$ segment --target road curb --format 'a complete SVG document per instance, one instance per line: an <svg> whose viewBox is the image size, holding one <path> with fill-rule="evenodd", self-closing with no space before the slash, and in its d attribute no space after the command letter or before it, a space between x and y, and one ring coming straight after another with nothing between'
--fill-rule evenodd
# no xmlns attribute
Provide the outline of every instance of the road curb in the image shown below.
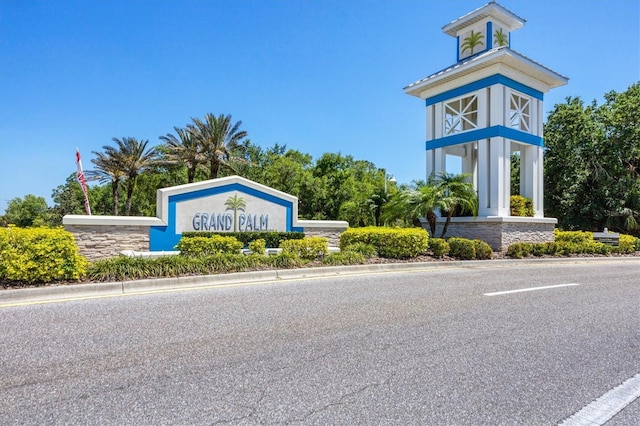
<svg viewBox="0 0 640 426"><path fill-rule="evenodd" d="M0 290L0 307L47 300L77 299L97 297L105 297L146 292L174 290L193 288L279 281L337 276L345 276L378 273L411 272L446 269L501 267L513 267L546 264L614 263L621 262L637 262L640 268L640 257L569 258L502 259L457 261L393 263L387 263L347 266L334 266L278 270L253 271L214 275L135 280L122 282L90 283L66 285L54 285L42 287Z"/></svg>

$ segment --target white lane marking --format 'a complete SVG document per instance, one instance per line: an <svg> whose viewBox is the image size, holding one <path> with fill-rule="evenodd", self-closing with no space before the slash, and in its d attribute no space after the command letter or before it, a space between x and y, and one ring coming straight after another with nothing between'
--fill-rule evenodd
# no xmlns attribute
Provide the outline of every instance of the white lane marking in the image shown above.
<svg viewBox="0 0 640 426"><path fill-rule="evenodd" d="M558 425L565 426L603 425L624 408L640 397L640 372L634 376L628 379L620 385L612 389L573 415L563 421Z"/></svg>
<svg viewBox="0 0 640 426"><path fill-rule="evenodd" d="M495 296L516 293L534 291L541 290L557 288L573 286L578 286L581 284L573 283L564 284L547 286L518 289L515 290L501 291L482 294L488 296Z"/></svg>

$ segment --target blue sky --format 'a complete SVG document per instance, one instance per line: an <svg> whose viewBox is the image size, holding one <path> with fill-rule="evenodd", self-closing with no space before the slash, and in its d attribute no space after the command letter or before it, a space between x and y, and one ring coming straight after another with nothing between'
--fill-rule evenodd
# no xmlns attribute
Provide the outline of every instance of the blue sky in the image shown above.
<svg viewBox="0 0 640 426"><path fill-rule="evenodd" d="M463 0L108 0L0 0L0 214L9 200L31 194L44 197L51 206L51 191L75 171L75 147L80 148L85 170L92 168L92 151L99 151L115 137L135 137L159 144L159 137L209 112L231 114L234 121L241 120L253 143L267 148L279 143L317 157L326 152L342 152L389 170L401 184L425 177L424 134L424 103L403 93L403 86L455 63L455 39L444 34L441 27L487 2ZM569 84L545 95L546 112L570 95L601 103L603 94L611 90L622 91L640 79L640 0L503 0L498 3L527 20L525 26L513 33L511 48L570 78Z"/></svg>

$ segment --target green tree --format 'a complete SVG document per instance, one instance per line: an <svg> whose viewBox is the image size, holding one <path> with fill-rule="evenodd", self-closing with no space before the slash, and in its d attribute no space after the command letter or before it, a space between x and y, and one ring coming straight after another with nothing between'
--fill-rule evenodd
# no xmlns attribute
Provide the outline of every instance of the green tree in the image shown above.
<svg viewBox="0 0 640 426"><path fill-rule="evenodd" d="M103 152L92 152L96 157L90 160L94 165L94 169L87 171L86 175L89 180L96 180L102 183L109 183L111 189L112 201L112 214L117 216L119 211L119 191L121 182L125 179L125 172L120 162L118 151L113 146L103 146Z"/></svg>
<svg viewBox="0 0 640 426"><path fill-rule="evenodd" d="M587 107L580 98L567 98L565 103L556 105L550 114L544 128L546 147L544 160L545 174L545 215L558 218L560 227L568 229L596 230L604 227L630 233L638 233L638 223L640 219L640 178L638 174L640 159L640 83L635 83L622 93L612 92L605 95L606 103L599 107L595 101Z"/></svg>
<svg viewBox="0 0 640 426"><path fill-rule="evenodd" d="M234 162L242 161L241 157L232 153L243 147L242 141L247 135L247 131L240 130L241 120L232 125L231 119L231 115L223 115L221 114L217 117L210 113L207 113L203 121L198 118L192 118L192 124L188 126L188 130L192 132L194 136L200 145L202 154L209 167L209 179L213 179L217 178L220 171L224 170L235 173Z"/></svg>
<svg viewBox="0 0 640 426"><path fill-rule="evenodd" d="M44 226L49 226L51 223L51 215L45 199L42 197L29 194L22 198L18 197L9 201L6 208L4 218L9 224L13 224L19 227Z"/></svg>
<svg viewBox="0 0 640 426"><path fill-rule="evenodd" d="M480 45L483 45L484 35L480 32L476 32L472 29L469 36L465 37L461 46L462 48L462 52L463 54L466 50L470 50L470 54L474 54L474 48Z"/></svg>
<svg viewBox="0 0 640 426"><path fill-rule="evenodd" d="M456 175L447 173L441 173L432 181L432 185L436 187L436 193L439 198L436 203L439 207L442 215L446 216L446 220L441 235L441 239L446 234L452 218L455 214L463 214L467 213L476 216L478 208L478 199L473 185L469 180L470 175L466 174L460 174Z"/></svg>
<svg viewBox="0 0 640 426"><path fill-rule="evenodd" d="M121 139L113 138L113 140L117 145L117 152L115 155L120 166L126 177L125 183L126 189L126 196L125 215L130 215L133 194L138 176L142 173L150 169L158 163L158 155L156 149L153 147L147 149L148 140L140 141L138 139L130 137L125 137Z"/></svg>
<svg viewBox="0 0 640 426"><path fill-rule="evenodd" d="M160 162L171 165L182 165L186 167L187 171L187 183L194 182L198 168L203 164L205 160L202 151L202 147L198 140L190 129L185 129L174 127L175 134L168 134L159 138L165 143L159 150L159 152L163 158Z"/></svg>

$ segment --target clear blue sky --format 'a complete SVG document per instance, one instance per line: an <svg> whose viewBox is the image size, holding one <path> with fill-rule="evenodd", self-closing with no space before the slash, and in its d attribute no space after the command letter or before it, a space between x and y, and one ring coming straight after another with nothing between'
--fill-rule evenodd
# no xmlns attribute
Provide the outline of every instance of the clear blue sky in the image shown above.
<svg viewBox="0 0 640 426"><path fill-rule="evenodd" d="M339 152L370 161L394 174L400 184L425 177L424 134L424 102L403 93L403 86L455 63L455 40L440 31L445 24L485 4L488 0L471 1L433 0L103 0L0 0L0 212L4 212L8 200L30 194L45 197L51 206L51 191L75 171L75 147L79 147L86 170L91 168L92 151L99 151L115 137L135 137L159 144L159 137L209 112L231 114L234 121L241 120L253 143L266 148L279 143L317 157L326 152ZM501 0L500 4L527 20L525 26L512 34L511 48L570 78L569 84L545 95L545 111L572 95L601 103L603 94L611 90L622 91L640 79L640 0Z"/></svg>

